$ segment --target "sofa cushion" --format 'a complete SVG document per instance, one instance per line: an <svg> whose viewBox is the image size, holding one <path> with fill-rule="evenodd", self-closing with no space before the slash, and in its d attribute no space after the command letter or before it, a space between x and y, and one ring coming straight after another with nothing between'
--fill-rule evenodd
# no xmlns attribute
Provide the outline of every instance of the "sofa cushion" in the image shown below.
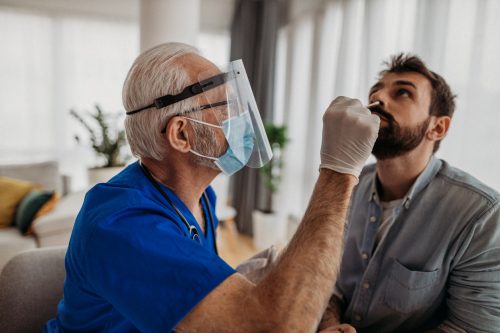
<svg viewBox="0 0 500 333"><path fill-rule="evenodd" d="M41 216L41 212L45 213L55 206L54 205L57 201L57 196L55 192L51 191L32 191L25 195L19 204L16 210L15 221L15 226L25 235L28 231L33 221L37 216Z"/></svg>
<svg viewBox="0 0 500 333"><path fill-rule="evenodd" d="M53 210L35 220L32 226L32 230L37 237L40 247L63 245L67 245L77 215L82 205L85 195L85 191L71 193L64 197L62 197Z"/></svg>
<svg viewBox="0 0 500 333"><path fill-rule="evenodd" d="M0 176L0 227L6 227L11 226L14 222L14 218L17 206L20 203L24 196L37 186L36 184L29 182L11 178L7 177Z"/></svg>

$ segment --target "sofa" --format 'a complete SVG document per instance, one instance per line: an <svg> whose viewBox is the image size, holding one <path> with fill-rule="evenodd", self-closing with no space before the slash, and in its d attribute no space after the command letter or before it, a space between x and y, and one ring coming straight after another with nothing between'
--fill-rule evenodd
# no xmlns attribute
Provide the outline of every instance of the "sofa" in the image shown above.
<svg viewBox="0 0 500 333"><path fill-rule="evenodd" d="M63 288L65 276L65 268L64 264L66 249L65 245L60 247L46 247L25 251L13 257L4 267L0 274L0 332L4 333L41 332L47 321L56 316L58 304L63 295Z"/></svg>
<svg viewBox="0 0 500 333"><path fill-rule="evenodd" d="M76 216L83 202L85 191L68 193L69 179L59 173L58 163L55 161L42 161L42 162L19 164L0 165L0 176L8 177L32 182L40 185L46 190L54 190L58 192L60 197L52 210L38 218L34 222L31 229L32 233L24 236L17 227L0 228L0 271L7 261L20 252L34 248L54 246L63 246L68 244Z"/></svg>

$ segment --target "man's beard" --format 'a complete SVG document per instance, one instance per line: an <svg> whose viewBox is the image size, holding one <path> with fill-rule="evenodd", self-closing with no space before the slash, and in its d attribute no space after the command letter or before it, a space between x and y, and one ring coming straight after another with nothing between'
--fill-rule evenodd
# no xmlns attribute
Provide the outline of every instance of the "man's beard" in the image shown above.
<svg viewBox="0 0 500 333"><path fill-rule="evenodd" d="M380 128L378 136L372 151L373 155L379 160L384 160L401 156L415 149L423 140L427 131L430 120L430 116L420 123L412 127L402 127L392 118L385 117L388 123L388 127Z"/></svg>
<svg viewBox="0 0 500 333"><path fill-rule="evenodd" d="M192 144L192 150L203 155L216 158L224 154L227 149L227 144L218 142L216 132L215 134L216 129L202 124L191 123L193 126L193 130L195 138L194 142ZM219 169L215 164L213 160L204 157L198 156L193 154L193 158L196 164L214 169L219 170Z"/></svg>

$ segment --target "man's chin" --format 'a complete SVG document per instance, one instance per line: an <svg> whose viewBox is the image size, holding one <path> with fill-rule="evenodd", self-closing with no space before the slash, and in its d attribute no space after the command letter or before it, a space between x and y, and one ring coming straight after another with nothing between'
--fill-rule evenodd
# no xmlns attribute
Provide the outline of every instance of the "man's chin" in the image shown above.
<svg viewBox="0 0 500 333"><path fill-rule="evenodd" d="M402 147L395 147L391 145L387 144L381 144L376 142L372 151L372 153L378 161L379 160L386 160L398 157L406 154L410 151L406 150L400 148Z"/></svg>
<svg viewBox="0 0 500 333"><path fill-rule="evenodd" d="M397 157L397 155L385 152L381 153L382 152L372 152L377 161L382 161Z"/></svg>

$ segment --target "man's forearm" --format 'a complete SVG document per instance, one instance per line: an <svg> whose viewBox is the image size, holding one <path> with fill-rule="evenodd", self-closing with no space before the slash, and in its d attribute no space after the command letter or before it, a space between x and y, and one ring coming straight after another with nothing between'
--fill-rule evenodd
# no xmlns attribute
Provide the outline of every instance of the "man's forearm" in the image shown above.
<svg viewBox="0 0 500 333"><path fill-rule="evenodd" d="M309 332L316 329L327 306L330 297L333 291L340 264L344 230L346 216L350 199L356 180L353 176L340 174L328 169L321 169L319 177L303 220L295 235L283 253L276 266L263 281L256 286L255 291L264 309L273 309L269 315L277 316L276 320L281 324L286 323L286 327L291 331Z"/></svg>

